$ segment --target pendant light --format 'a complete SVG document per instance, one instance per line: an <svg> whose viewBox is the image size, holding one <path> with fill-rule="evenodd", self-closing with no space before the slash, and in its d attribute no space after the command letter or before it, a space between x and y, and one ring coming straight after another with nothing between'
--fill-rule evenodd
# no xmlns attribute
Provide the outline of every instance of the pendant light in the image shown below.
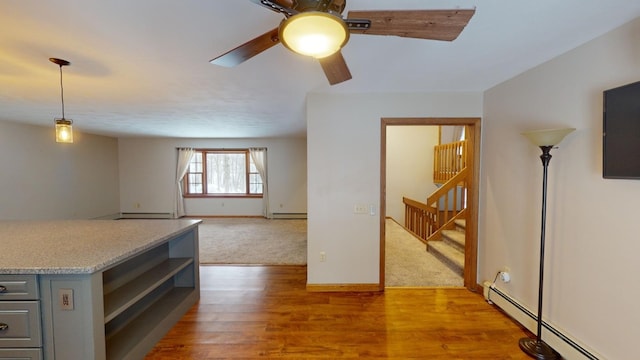
<svg viewBox="0 0 640 360"><path fill-rule="evenodd" d="M56 142L63 143L73 143L72 119L65 119L64 114L64 97L62 77L62 67L70 65L70 62L62 59L54 58L49 58L50 61L58 65L60 69L60 84L61 92L62 114L62 118L55 118L54 120L55 124Z"/></svg>

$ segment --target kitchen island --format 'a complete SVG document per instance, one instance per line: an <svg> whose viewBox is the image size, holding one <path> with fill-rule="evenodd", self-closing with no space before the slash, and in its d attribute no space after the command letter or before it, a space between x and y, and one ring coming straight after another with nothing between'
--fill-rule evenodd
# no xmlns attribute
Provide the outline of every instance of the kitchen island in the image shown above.
<svg viewBox="0 0 640 360"><path fill-rule="evenodd" d="M85 360L96 359L141 359L199 298L198 243L198 220L61 220L57 221L0 221L0 337L0 358Z"/></svg>

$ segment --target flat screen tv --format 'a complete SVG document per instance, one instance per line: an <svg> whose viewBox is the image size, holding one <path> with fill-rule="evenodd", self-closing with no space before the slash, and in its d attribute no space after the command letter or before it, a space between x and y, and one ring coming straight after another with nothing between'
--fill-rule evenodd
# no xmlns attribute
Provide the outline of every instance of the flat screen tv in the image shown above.
<svg viewBox="0 0 640 360"><path fill-rule="evenodd" d="M603 177L615 179L640 179L640 81L604 91L603 96L604 103L603 110Z"/></svg>

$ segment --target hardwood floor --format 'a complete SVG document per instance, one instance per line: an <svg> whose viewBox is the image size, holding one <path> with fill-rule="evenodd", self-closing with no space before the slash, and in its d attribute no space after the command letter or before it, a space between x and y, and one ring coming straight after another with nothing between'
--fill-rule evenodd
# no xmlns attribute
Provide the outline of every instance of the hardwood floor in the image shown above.
<svg viewBox="0 0 640 360"><path fill-rule="evenodd" d="M168 333L147 356L146 360L185 359L246 359L269 358L296 359L334 359L343 358L390 359L530 359L518 348L518 339L529 334L497 309L486 303L482 297L462 288L391 288L382 293L315 293L306 291L306 266L201 266L201 300Z"/></svg>

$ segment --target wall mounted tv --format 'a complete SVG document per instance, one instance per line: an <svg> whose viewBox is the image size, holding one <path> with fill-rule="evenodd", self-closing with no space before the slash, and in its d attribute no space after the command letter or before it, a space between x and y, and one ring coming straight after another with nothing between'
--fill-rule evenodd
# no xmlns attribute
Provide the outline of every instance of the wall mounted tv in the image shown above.
<svg viewBox="0 0 640 360"><path fill-rule="evenodd" d="M604 103L603 110L603 177L618 179L640 179L640 81L604 91L603 96Z"/></svg>

